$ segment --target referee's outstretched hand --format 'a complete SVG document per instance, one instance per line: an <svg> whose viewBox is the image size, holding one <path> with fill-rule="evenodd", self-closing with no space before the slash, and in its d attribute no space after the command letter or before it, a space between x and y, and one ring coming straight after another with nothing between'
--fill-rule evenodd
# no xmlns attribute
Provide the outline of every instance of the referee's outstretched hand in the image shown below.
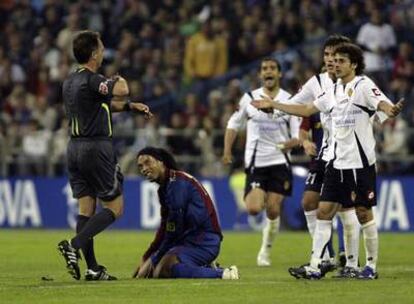
<svg viewBox="0 0 414 304"><path fill-rule="evenodd" d="M136 112L143 113L146 119L150 119L153 117L153 113L150 110L148 106L142 103L138 103L132 102L130 105L130 107L131 111Z"/></svg>

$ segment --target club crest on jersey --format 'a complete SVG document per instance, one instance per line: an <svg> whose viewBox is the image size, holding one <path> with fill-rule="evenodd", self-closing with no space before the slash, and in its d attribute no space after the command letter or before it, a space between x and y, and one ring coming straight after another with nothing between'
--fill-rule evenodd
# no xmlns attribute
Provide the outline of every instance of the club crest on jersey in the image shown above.
<svg viewBox="0 0 414 304"><path fill-rule="evenodd" d="M285 181L284 184L284 190L288 190L290 187L290 182L289 181Z"/></svg>
<svg viewBox="0 0 414 304"><path fill-rule="evenodd" d="M357 192L353 191L351 193L351 198L352 202L355 202L356 198L356 193Z"/></svg>
<svg viewBox="0 0 414 304"><path fill-rule="evenodd" d="M108 86L106 82L107 81L103 82L100 83L98 91L103 95L107 95L109 92Z"/></svg>
<svg viewBox="0 0 414 304"><path fill-rule="evenodd" d="M351 97L353 93L353 91L350 87L347 93L349 97Z"/></svg>
<svg viewBox="0 0 414 304"><path fill-rule="evenodd" d="M376 194L372 191L369 191L367 197L369 201L370 199L370 201L374 199L375 195Z"/></svg>

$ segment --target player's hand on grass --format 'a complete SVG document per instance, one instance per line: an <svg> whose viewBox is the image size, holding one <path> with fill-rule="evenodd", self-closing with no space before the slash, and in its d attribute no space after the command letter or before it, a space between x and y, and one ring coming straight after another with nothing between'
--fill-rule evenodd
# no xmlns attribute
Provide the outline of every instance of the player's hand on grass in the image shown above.
<svg viewBox="0 0 414 304"><path fill-rule="evenodd" d="M131 111L138 112L144 114L145 118L148 119L152 118L153 117L153 113L150 110L148 106L142 103L134 102L133 101L130 105L130 107Z"/></svg>
<svg viewBox="0 0 414 304"><path fill-rule="evenodd" d="M153 274L154 268L151 258L149 258L139 267L138 272L139 273L135 276L139 279L140 278L151 278Z"/></svg>

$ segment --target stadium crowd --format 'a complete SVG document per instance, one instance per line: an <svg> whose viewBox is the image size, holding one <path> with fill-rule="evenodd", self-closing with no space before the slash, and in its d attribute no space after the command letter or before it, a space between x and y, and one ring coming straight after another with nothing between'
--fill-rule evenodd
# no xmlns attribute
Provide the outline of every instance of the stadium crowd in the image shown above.
<svg viewBox="0 0 414 304"><path fill-rule="evenodd" d="M135 152L148 145L167 147L188 170L197 175L212 176L223 175L227 173L220 163L225 125L243 93L259 86L256 76L259 58L273 54L282 64L283 74L282 87L293 93L321 67L320 45L325 37L332 32L340 32L355 40L365 50L366 73L375 80L383 91L395 101L402 97L406 98L406 106L402 115L378 128L380 155L391 160L409 158L414 152L414 54L414 36L410 30L414 27L414 1L402 0L384 1L312 0L240 0L230 1L212 0L157 0L145 1L123 0L84 1L34 0L8 1L0 3L0 176L25 175L60 175L65 173L65 152L69 134L63 108L61 88L62 81L74 67L71 51L71 40L75 32L86 28L100 32L106 48L102 73L108 77L118 73L129 80L131 100L145 102L156 115L151 121L145 121L142 116L114 115L115 142L120 155L120 162L125 174L133 174ZM382 171L405 173L413 169L413 163L395 162L383 162ZM238 149L241 158L243 144L239 142Z"/></svg>

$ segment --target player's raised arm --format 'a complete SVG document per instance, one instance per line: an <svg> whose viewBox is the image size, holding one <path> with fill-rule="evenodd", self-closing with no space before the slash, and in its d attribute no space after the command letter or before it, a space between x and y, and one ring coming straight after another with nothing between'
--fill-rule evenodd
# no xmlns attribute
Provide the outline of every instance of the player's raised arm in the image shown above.
<svg viewBox="0 0 414 304"><path fill-rule="evenodd" d="M267 97L262 95L262 99L255 100L250 103L258 109L271 109L271 108L279 110L292 115L303 117L308 117L320 111L314 104L310 103L301 105L297 104L287 104L274 101Z"/></svg>

